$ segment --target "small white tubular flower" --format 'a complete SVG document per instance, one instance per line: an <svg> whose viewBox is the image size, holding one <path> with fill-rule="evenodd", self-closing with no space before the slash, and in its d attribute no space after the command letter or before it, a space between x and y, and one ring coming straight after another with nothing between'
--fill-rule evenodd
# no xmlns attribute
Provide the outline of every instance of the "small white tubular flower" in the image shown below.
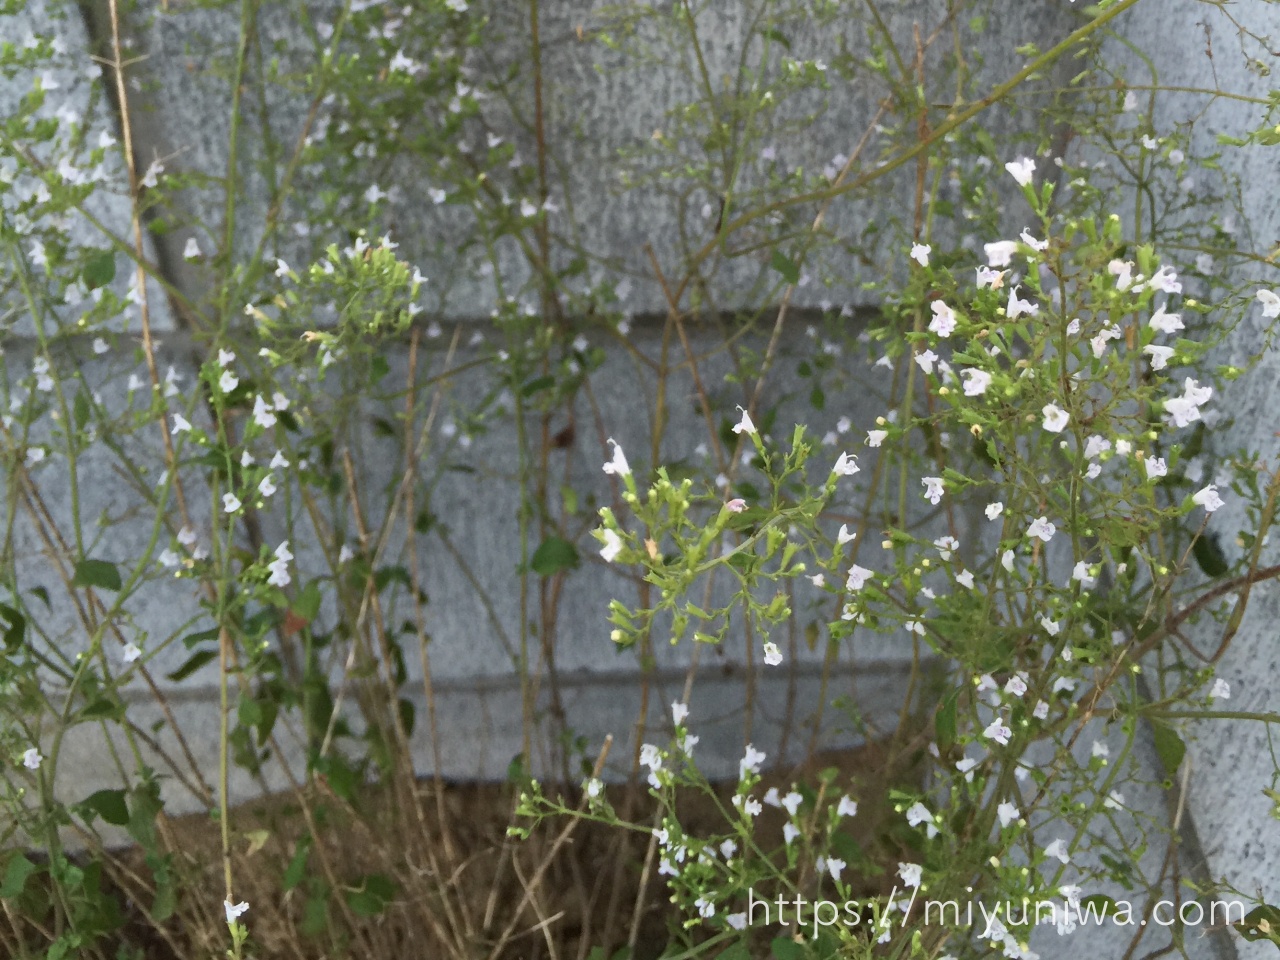
<svg viewBox="0 0 1280 960"><path fill-rule="evenodd" d="M1204 508L1207 513L1212 513L1225 504L1219 495L1216 484L1209 484L1193 495L1192 499L1195 504Z"/></svg>
<svg viewBox="0 0 1280 960"><path fill-rule="evenodd" d="M973 572L969 570L964 570L956 575L956 582L970 590L974 589L975 582Z"/></svg>
<svg viewBox="0 0 1280 960"><path fill-rule="evenodd" d="M139 659L143 655L141 650L134 642L128 642L122 649L121 655L124 663L131 663Z"/></svg>
<svg viewBox="0 0 1280 960"><path fill-rule="evenodd" d="M1048 543L1056 532L1056 526L1044 516L1040 516L1031 522L1027 530L1027 535L1031 537L1036 537L1042 540L1043 542Z"/></svg>
<svg viewBox="0 0 1280 960"><path fill-rule="evenodd" d="M842 452L833 466L832 472L838 476L850 476L858 472L860 468L856 465L856 457L849 455L848 453Z"/></svg>
<svg viewBox="0 0 1280 960"><path fill-rule="evenodd" d="M768 665L773 666L780 665L784 659L776 643L769 641L764 644L764 662Z"/></svg>
<svg viewBox="0 0 1280 960"><path fill-rule="evenodd" d="M1165 310L1165 305L1161 304L1149 321L1149 326L1162 333L1171 334L1184 329L1184 325L1179 314L1168 314Z"/></svg>
<svg viewBox="0 0 1280 960"><path fill-rule="evenodd" d="M931 504L937 505L943 497L944 492L943 479L940 477L923 477L920 482L926 487L923 496L930 501Z"/></svg>
<svg viewBox="0 0 1280 960"><path fill-rule="evenodd" d="M868 430L866 444L874 448L879 448L888 435L888 432L884 430Z"/></svg>
<svg viewBox="0 0 1280 960"><path fill-rule="evenodd" d="M964 380L963 391L965 396L979 396L985 394L992 382L993 378L991 374L974 368L967 368L961 371L961 376Z"/></svg>
<svg viewBox="0 0 1280 960"><path fill-rule="evenodd" d="M837 805L837 814L842 817L855 817L858 811L858 803L847 795L843 795Z"/></svg>
<svg viewBox="0 0 1280 960"><path fill-rule="evenodd" d="M997 808L997 812L1002 828L1006 828L1019 819L1021 815L1017 805L1011 802L1006 801L999 804Z"/></svg>
<svg viewBox="0 0 1280 960"><path fill-rule="evenodd" d="M227 493L223 495L222 500L224 511L228 513L234 513L240 509L242 505L240 500L233 493Z"/></svg>
<svg viewBox="0 0 1280 960"><path fill-rule="evenodd" d="M1029 230L1025 229L1020 235L1020 240L1037 252L1042 252L1048 248L1049 240L1040 240L1029 233Z"/></svg>
<svg viewBox="0 0 1280 960"><path fill-rule="evenodd" d="M1095 581L1095 577L1090 574L1089 564L1085 561L1081 560L1074 565L1072 575L1072 579L1080 581L1083 586L1087 587L1092 585Z"/></svg>
<svg viewBox="0 0 1280 960"><path fill-rule="evenodd" d="M347 563L355 557L355 553L350 545L344 543L339 550L338 561L340 565Z"/></svg>
<svg viewBox="0 0 1280 960"><path fill-rule="evenodd" d="M998 715L983 731L983 736L993 741L1002 745L1008 745L1012 731L1003 721Z"/></svg>
<svg viewBox="0 0 1280 960"><path fill-rule="evenodd" d="M1153 371L1157 371L1165 369L1169 360L1173 357L1176 352L1174 348L1151 344L1143 348L1142 352L1151 358L1151 367Z"/></svg>
<svg viewBox="0 0 1280 960"><path fill-rule="evenodd" d="M688 716L689 710L687 704L679 701L674 701L671 705L671 709L673 724L677 726L681 725Z"/></svg>
<svg viewBox="0 0 1280 960"><path fill-rule="evenodd" d="M1266 289L1259 289L1255 295L1257 300L1262 306L1264 318L1275 318L1280 317L1280 296L1275 291Z"/></svg>
<svg viewBox="0 0 1280 960"><path fill-rule="evenodd" d="M610 437L607 442L613 446L613 452L611 460L603 465L603 470L606 474L624 477L631 474L631 470L621 446Z"/></svg>
<svg viewBox="0 0 1280 960"><path fill-rule="evenodd" d="M229 901L224 900L224 907L227 924L232 924L249 909L249 905L246 901L235 904Z"/></svg>
<svg viewBox="0 0 1280 960"><path fill-rule="evenodd" d="M918 801L904 812L908 823L912 828L925 824L927 837L931 839L936 836L939 831L932 814L923 802Z"/></svg>
<svg viewBox="0 0 1280 960"><path fill-rule="evenodd" d="M290 463L280 450L277 450L269 464L272 469L278 469L290 467Z"/></svg>
<svg viewBox="0 0 1280 960"><path fill-rule="evenodd" d="M1089 437L1086 442L1085 455L1086 459L1092 459L1096 458L1111 448L1111 441L1104 437L1095 435Z"/></svg>
<svg viewBox="0 0 1280 960"><path fill-rule="evenodd" d="M954 310L944 302L940 300L936 300L931 303L931 311L933 316L928 325L928 329L943 338L948 338L955 329L957 322Z"/></svg>
<svg viewBox="0 0 1280 960"><path fill-rule="evenodd" d="M36 747L30 747L25 750L22 755L22 764L28 769L33 771L39 768L44 758Z"/></svg>
<svg viewBox="0 0 1280 960"><path fill-rule="evenodd" d="M258 426L264 429L269 429L275 425L277 419L272 407L266 401L263 397L259 395L255 399L253 411L253 419Z"/></svg>
<svg viewBox="0 0 1280 960"><path fill-rule="evenodd" d="M1003 513L1004 507L1002 502L997 501L989 504L985 507L984 513L989 521L994 521Z"/></svg>
<svg viewBox="0 0 1280 960"><path fill-rule="evenodd" d="M748 924L747 915L744 911L737 913L726 915L726 921L732 929L740 931L746 929Z"/></svg>
<svg viewBox="0 0 1280 960"><path fill-rule="evenodd" d="M984 251L990 267L994 268L1005 267L1011 262L1013 254L1017 252L1017 241L997 241L984 244ZM998 288L993 279L991 284L993 289Z"/></svg>
<svg viewBox="0 0 1280 960"><path fill-rule="evenodd" d="M238 377L231 370L224 370L220 376L219 381L220 390L224 393L229 393L237 388L239 381Z"/></svg>
<svg viewBox="0 0 1280 960"><path fill-rule="evenodd" d="M873 571L856 564L850 568L846 581L846 589L852 592L857 592L861 590L865 584L873 576Z"/></svg>
<svg viewBox="0 0 1280 960"><path fill-rule="evenodd" d="M1066 864L1070 862L1070 856L1067 849L1067 843L1060 838L1055 840L1045 847L1044 851L1046 858L1052 857L1058 859L1061 863Z"/></svg>
<svg viewBox="0 0 1280 960"><path fill-rule="evenodd" d="M926 374L933 374L934 365L939 357L931 350L927 349L914 357L915 361Z"/></svg>
<svg viewBox="0 0 1280 960"><path fill-rule="evenodd" d="M898 874L906 886L912 888L916 888L920 886L922 882L922 866L917 864L899 862Z"/></svg>
<svg viewBox="0 0 1280 960"><path fill-rule="evenodd" d="M744 432L750 435L756 434L757 430L749 414L745 409L738 407L742 414L740 420L732 429L735 434L740 434Z"/></svg>
<svg viewBox="0 0 1280 960"><path fill-rule="evenodd" d="M1015 319L1024 314L1032 316L1039 314L1039 306L1031 301L1023 300L1018 297L1019 286L1011 288L1008 304L1006 308L1006 314L1009 319Z"/></svg>
<svg viewBox="0 0 1280 960"><path fill-rule="evenodd" d="M101 337L98 337L93 340L92 346L93 352L99 356L108 352L110 348L105 339Z"/></svg>
<svg viewBox="0 0 1280 960"><path fill-rule="evenodd" d="M1148 289L1159 290L1167 294L1182 293L1182 284L1178 281L1176 272L1169 266L1161 265L1148 282Z"/></svg>
<svg viewBox="0 0 1280 960"><path fill-rule="evenodd" d="M1211 699L1230 699L1231 694L1229 682L1221 678L1216 678L1211 688L1209 695Z"/></svg>
<svg viewBox="0 0 1280 960"><path fill-rule="evenodd" d="M1039 622L1043 629L1051 636L1057 636L1060 632L1060 626L1058 622L1051 619L1045 615L1039 617Z"/></svg>
<svg viewBox="0 0 1280 960"><path fill-rule="evenodd" d="M749 743L746 748L743 757L740 761L740 779L745 778L748 773L758 774L762 763L767 759L767 755L764 753L755 749L753 745Z"/></svg>
<svg viewBox="0 0 1280 960"><path fill-rule="evenodd" d="M1003 285L1003 271L994 270L986 266L980 266L976 268L976 286L980 289L989 286L993 289L997 289Z"/></svg>
<svg viewBox="0 0 1280 960"><path fill-rule="evenodd" d="M235 361L236 355L233 351L221 348L218 349L218 362L220 366L225 367Z"/></svg>
<svg viewBox="0 0 1280 960"><path fill-rule="evenodd" d="M1005 164L1005 169L1015 180L1021 186L1026 186L1030 184L1035 173L1036 163L1033 158L1023 157Z"/></svg>
<svg viewBox="0 0 1280 960"><path fill-rule="evenodd" d="M846 861L835 858L827 858L825 863L826 871L834 881L839 882L841 873L847 865Z"/></svg>
<svg viewBox="0 0 1280 960"><path fill-rule="evenodd" d="M1168 471L1166 459L1158 457L1149 457L1144 460L1146 475L1148 480L1153 480L1167 475Z"/></svg>
<svg viewBox="0 0 1280 960"><path fill-rule="evenodd" d="M174 435L181 433L192 431L192 426L188 420L180 413L174 413L171 418L172 422L171 433Z"/></svg>
<svg viewBox="0 0 1280 960"><path fill-rule="evenodd" d="M601 557L607 562L611 563L614 562L622 550L624 545L620 536L612 529L606 528L602 531L603 543L600 553Z"/></svg>
<svg viewBox="0 0 1280 960"><path fill-rule="evenodd" d="M183 252L183 259L190 260L198 259L202 254L198 243L195 237L190 237L186 242Z"/></svg>
<svg viewBox="0 0 1280 960"><path fill-rule="evenodd" d="M1006 683L1004 688L1005 692L1012 696L1020 698L1027 692L1028 686L1025 675L1021 673L1012 675Z"/></svg>
<svg viewBox="0 0 1280 960"><path fill-rule="evenodd" d="M931 249L930 245L926 244L914 243L910 251L910 257L915 260L922 267L928 266Z"/></svg>
<svg viewBox="0 0 1280 960"><path fill-rule="evenodd" d="M1070 418L1066 411L1054 404L1047 404L1042 408L1043 420L1043 427L1047 432L1056 433L1062 432L1069 422Z"/></svg>
<svg viewBox="0 0 1280 960"><path fill-rule="evenodd" d="M856 537L856 533L848 530L847 524L842 524L837 534L837 544L843 545L853 541Z"/></svg>
<svg viewBox="0 0 1280 960"><path fill-rule="evenodd" d="M263 477L258 486L258 491L264 498L268 498L275 494L278 489L274 481L272 474L268 474Z"/></svg>

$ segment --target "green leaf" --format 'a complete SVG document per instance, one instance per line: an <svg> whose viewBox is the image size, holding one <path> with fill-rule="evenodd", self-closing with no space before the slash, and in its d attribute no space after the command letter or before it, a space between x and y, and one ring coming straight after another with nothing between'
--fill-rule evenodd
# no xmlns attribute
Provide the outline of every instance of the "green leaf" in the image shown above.
<svg viewBox="0 0 1280 960"><path fill-rule="evenodd" d="M1156 721L1152 724L1155 749L1169 776L1173 776L1177 771L1182 761L1186 751L1186 746L1179 734L1166 724Z"/></svg>
<svg viewBox="0 0 1280 960"><path fill-rule="evenodd" d="M77 429L83 429L90 418L91 412L91 406L88 398L85 392L81 389L76 395L73 406L73 415Z"/></svg>
<svg viewBox="0 0 1280 960"><path fill-rule="evenodd" d="M799 267L779 250L775 248L770 261L770 267L781 275L788 284L796 284L800 276Z"/></svg>
<svg viewBox="0 0 1280 960"><path fill-rule="evenodd" d="M92 794L82 802L81 806L87 810L97 814L106 822L118 826L126 826L129 821L129 814L126 801L126 795L124 790L103 789Z"/></svg>
<svg viewBox="0 0 1280 960"><path fill-rule="evenodd" d="M775 960L805 960L805 951L801 945L787 937L777 937L771 941L771 953Z"/></svg>
<svg viewBox="0 0 1280 960"><path fill-rule="evenodd" d="M1267 904L1263 904L1246 914L1243 921L1234 925L1235 929L1248 941L1268 940L1280 947L1280 908Z"/></svg>
<svg viewBox="0 0 1280 960"><path fill-rule="evenodd" d="M103 251L90 258L83 269L83 279L88 289L92 290L105 286L113 281L115 277L115 256L114 251Z"/></svg>
<svg viewBox="0 0 1280 960"><path fill-rule="evenodd" d="M11 654L17 652L23 641L26 623L25 617L17 610L4 604L0 604L0 617L4 622L3 644L7 652Z"/></svg>
<svg viewBox="0 0 1280 960"><path fill-rule="evenodd" d="M346 898L351 909L357 916L370 917L380 914L395 895L395 887L392 881L383 874L375 874L365 877L359 889L347 891Z"/></svg>
<svg viewBox="0 0 1280 960"><path fill-rule="evenodd" d="M96 587L116 591L120 590L122 583L119 572L115 565L107 561L87 558L76 563L74 574L73 585L80 587Z"/></svg>
<svg viewBox="0 0 1280 960"><path fill-rule="evenodd" d="M1204 532L1193 543L1193 555L1197 563L1206 575L1213 578L1221 576L1229 570L1229 564L1220 544L1216 534L1209 532Z"/></svg>
<svg viewBox="0 0 1280 960"><path fill-rule="evenodd" d="M122 717L124 713L124 705L107 697L101 697L87 705L79 714L79 719L85 721L109 719L116 719Z"/></svg>
<svg viewBox="0 0 1280 960"><path fill-rule="evenodd" d="M561 571L576 568L580 561L576 547L572 543L557 537L551 537L541 543L530 560L530 567L541 576L549 576Z"/></svg>
<svg viewBox="0 0 1280 960"><path fill-rule="evenodd" d="M38 870L37 866L29 860L21 853L16 853L7 861L3 883L0 887L0 898L11 898L19 896L22 892L29 877Z"/></svg>
<svg viewBox="0 0 1280 960"><path fill-rule="evenodd" d="M528 397L536 393L554 386L555 382L555 378L549 375L545 375L530 380L523 385L521 389L521 396Z"/></svg>
<svg viewBox="0 0 1280 960"><path fill-rule="evenodd" d="M302 881L311 848L311 839L309 835L304 835L298 843L294 853L282 877L282 889L287 892L297 887Z"/></svg>
<svg viewBox="0 0 1280 960"><path fill-rule="evenodd" d="M938 747L943 750L955 743L957 731L957 700L959 691L955 690L940 705L935 715L935 725Z"/></svg>
<svg viewBox="0 0 1280 960"><path fill-rule="evenodd" d="M203 649L193 654L178 668L168 675L168 679L175 682L180 682L217 657L217 650Z"/></svg>

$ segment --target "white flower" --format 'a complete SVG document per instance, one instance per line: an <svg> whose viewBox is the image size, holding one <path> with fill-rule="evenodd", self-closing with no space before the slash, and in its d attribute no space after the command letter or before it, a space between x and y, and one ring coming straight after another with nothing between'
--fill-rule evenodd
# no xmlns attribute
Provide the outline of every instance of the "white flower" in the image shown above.
<svg viewBox="0 0 1280 960"><path fill-rule="evenodd" d="M740 779L744 778L748 772L758 774L760 770L760 766L768 756L764 753L754 748L753 744L748 744L745 750L744 756L740 762Z"/></svg>
<svg viewBox="0 0 1280 960"><path fill-rule="evenodd" d="M223 495L222 500L224 511L228 513L233 513L237 511L241 508L241 502L233 493L227 493Z"/></svg>
<svg viewBox="0 0 1280 960"><path fill-rule="evenodd" d="M943 479L939 477L925 477L920 481L926 488L924 495L933 505L937 505L940 501L944 493Z"/></svg>
<svg viewBox="0 0 1280 960"><path fill-rule="evenodd" d="M1111 448L1111 440L1097 435L1087 438L1084 456L1088 459L1094 459Z"/></svg>
<svg viewBox="0 0 1280 960"><path fill-rule="evenodd" d="M1156 272L1147 283L1149 289L1164 291L1167 294L1182 293L1182 284L1177 281L1177 274L1172 268L1162 264Z"/></svg>
<svg viewBox="0 0 1280 960"><path fill-rule="evenodd" d="M914 357L915 361L926 374L931 374L938 357L932 350L927 349Z"/></svg>
<svg viewBox="0 0 1280 960"><path fill-rule="evenodd" d="M1011 261L1013 255L1017 250L1017 241L998 241L984 244L984 251L990 267L995 268L1007 266ZM997 288L993 281L992 285L993 289Z"/></svg>
<svg viewBox="0 0 1280 960"><path fill-rule="evenodd" d="M198 259L201 255L201 250L195 237L191 237L186 242L183 252L184 259L189 260Z"/></svg>
<svg viewBox="0 0 1280 960"><path fill-rule="evenodd" d="M1157 371L1165 369L1168 362L1176 352L1174 348L1162 346L1154 344L1151 344L1143 348L1143 353L1151 357L1151 367L1153 371Z"/></svg>
<svg viewBox="0 0 1280 960"><path fill-rule="evenodd" d="M176 536L178 543L188 548L196 543L198 536L196 530L192 527L188 525L184 525L179 531Z"/></svg>
<svg viewBox="0 0 1280 960"><path fill-rule="evenodd" d="M1221 678L1216 678L1211 688L1209 695L1211 699L1230 699L1230 687L1227 681Z"/></svg>
<svg viewBox="0 0 1280 960"><path fill-rule="evenodd" d="M831 471L838 476L849 476L859 472L859 468L856 463L856 457L850 455L842 451Z"/></svg>
<svg viewBox="0 0 1280 960"><path fill-rule="evenodd" d="M1056 858L1065 864L1070 862L1070 856L1068 852L1066 842L1060 838L1054 841L1044 848L1045 856Z"/></svg>
<svg viewBox="0 0 1280 960"><path fill-rule="evenodd" d="M236 355L233 351L225 349L219 348L218 353L218 362L220 366L225 367L235 361Z"/></svg>
<svg viewBox="0 0 1280 960"><path fill-rule="evenodd" d="M258 486L259 493L264 497L268 498L272 496L278 489L271 474L268 474L263 477Z"/></svg>
<svg viewBox="0 0 1280 960"><path fill-rule="evenodd" d="M1022 697L1026 692L1028 688L1025 675L1021 673L1017 673L1010 677L1005 686L1005 692L1016 697Z"/></svg>
<svg viewBox="0 0 1280 960"><path fill-rule="evenodd" d="M1075 563L1072 574L1072 579L1080 581L1084 587L1091 586L1095 581L1095 577L1090 574L1089 564L1083 560Z"/></svg>
<svg viewBox="0 0 1280 960"><path fill-rule="evenodd" d="M783 659L781 652L774 642L770 641L764 644L764 661L767 665L774 666L781 664Z"/></svg>
<svg viewBox="0 0 1280 960"><path fill-rule="evenodd" d="M1161 304L1149 321L1149 326L1162 333L1170 334L1184 329L1184 325L1179 314L1169 314L1165 312L1165 305Z"/></svg>
<svg viewBox="0 0 1280 960"><path fill-rule="evenodd" d="M247 902L242 902L237 904L224 900L224 906L227 924L232 924L250 908Z"/></svg>
<svg viewBox="0 0 1280 960"><path fill-rule="evenodd" d="M37 770L44 758L37 748L31 747L25 750L22 755L22 762L25 767L30 770Z"/></svg>
<svg viewBox="0 0 1280 960"><path fill-rule="evenodd" d="M603 544L600 553L601 557L607 562L614 562L622 550L624 545L622 539L613 529L605 528L602 532Z"/></svg>
<svg viewBox="0 0 1280 960"><path fill-rule="evenodd" d="M656 771L662 767L662 758L658 747L652 744L642 744L638 762L647 767L652 771ZM661 835L660 839L665 838L665 830Z"/></svg>
<svg viewBox="0 0 1280 960"><path fill-rule="evenodd" d="M1011 824L1017 821L1021 815L1017 806L1013 802L1006 801L999 804L997 808L997 812L1002 828L1006 828Z"/></svg>
<svg viewBox="0 0 1280 960"><path fill-rule="evenodd" d="M338 564L345 564L354 558L355 553L350 545L344 543L338 553Z"/></svg>
<svg viewBox="0 0 1280 960"><path fill-rule="evenodd" d="M826 870L835 882L839 882L842 870L847 866L846 861L835 858L827 858L825 864Z"/></svg>
<svg viewBox="0 0 1280 960"><path fill-rule="evenodd" d="M1225 504L1218 493L1216 485L1210 484L1203 488L1193 495L1192 499L1195 504L1204 508L1207 513L1212 513Z"/></svg>
<svg viewBox="0 0 1280 960"><path fill-rule="evenodd" d="M740 434L744 432L754 435L757 431L755 426L751 418L745 409L738 407L742 415L739 422L732 428L735 434Z"/></svg>
<svg viewBox="0 0 1280 960"><path fill-rule="evenodd" d="M983 736L1002 745L1008 745L1012 731L998 715L983 731Z"/></svg>
<svg viewBox="0 0 1280 960"><path fill-rule="evenodd" d="M179 565L181 561L179 555L169 548L165 548L160 554L158 558L158 562L167 569L171 569Z"/></svg>
<svg viewBox="0 0 1280 960"><path fill-rule="evenodd" d="M993 521L999 517L1003 512L1004 506L1002 502L997 501L991 503L986 506L984 511L986 516L989 521Z"/></svg>
<svg viewBox="0 0 1280 960"><path fill-rule="evenodd" d="M784 841L788 846L794 842L801 832L799 827L789 822L783 826Z"/></svg>
<svg viewBox="0 0 1280 960"><path fill-rule="evenodd" d="M772 807L778 808L782 808L781 796L777 787L770 787L766 792L763 798L763 803Z"/></svg>
<svg viewBox="0 0 1280 960"><path fill-rule="evenodd" d="M992 382L993 378L991 374L974 368L967 368L961 371L961 376L964 380L963 392L965 396L978 396L986 393Z"/></svg>
<svg viewBox="0 0 1280 960"><path fill-rule="evenodd" d="M1035 719L1043 720L1047 717L1049 708L1048 702L1043 701L1039 701L1032 712Z"/></svg>
<svg viewBox="0 0 1280 960"><path fill-rule="evenodd" d="M1056 531L1056 526L1044 516L1041 516L1032 521L1027 530L1027 535L1041 539L1045 543L1050 541Z"/></svg>
<svg viewBox="0 0 1280 960"><path fill-rule="evenodd" d="M837 806L837 814L842 817L851 817L856 816L858 809L858 803L846 795L842 796Z"/></svg>
<svg viewBox="0 0 1280 960"><path fill-rule="evenodd" d="M159 174L163 172L165 167L159 160L155 160L149 166L144 175L139 182L141 186L148 188L156 188Z"/></svg>
<svg viewBox="0 0 1280 960"><path fill-rule="evenodd" d="M1053 433L1059 433L1063 431L1069 422L1069 413L1054 404L1047 404L1042 409L1043 419L1043 428L1047 431Z"/></svg>
<svg viewBox="0 0 1280 960"><path fill-rule="evenodd" d="M785 808L790 816L795 817L797 813L799 806L803 799L802 795L794 791L790 791L787 795L781 798L781 806Z"/></svg>
<svg viewBox="0 0 1280 960"><path fill-rule="evenodd" d="M856 533L849 531L847 524L842 524L837 534L837 544L843 545L853 541L856 537Z"/></svg>
<svg viewBox="0 0 1280 960"><path fill-rule="evenodd" d="M1091 747L1091 756L1104 759L1109 757L1110 751L1108 745L1101 741L1094 741Z"/></svg>
<svg viewBox="0 0 1280 960"><path fill-rule="evenodd" d="M726 921L731 928L740 931L746 928L747 924L747 916L745 912L730 914L726 916Z"/></svg>
<svg viewBox="0 0 1280 960"><path fill-rule="evenodd" d="M931 246L927 244L914 243L910 252L910 257L918 262L921 267L927 267L929 260L929 255L931 251Z"/></svg>
<svg viewBox="0 0 1280 960"><path fill-rule="evenodd" d="M963 586L970 590L974 589L974 575L972 571L968 570L964 570L956 575L956 581Z"/></svg>
<svg viewBox="0 0 1280 960"><path fill-rule="evenodd" d="M141 650L134 642L128 642L122 649L121 657L124 663L131 663L139 659L143 655Z"/></svg>
<svg viewBox="0 0 1280 960"><path fill-rule="evenodd" d="M290 463L280 450L277 450L269 464L272 469L278 469L290 467Z"/></svg>
<svg viewBox="0 0 1280 960"><path fill-rule="evenodd" d="M1031 235L1026 228L1020 235L1020 240L1037 252L1042 252L1048 248L1049 240L1040 240Z"/></svg>
<svg viewBox="0 0 1280 960"><path fill-rule="evenodd" d="M624 477L632 473L621 446L610 437L608 441L613 447L612 459L603 465L603 470L606 474Z"/></svg>
<svg viewBox="0 0 1280 960"><path fill-rule="evenodd" d="M986 266L980 266L976 268L976 285L979 289L989 286L993 289L997 289L1003 285L1003 281L1004 271L1000 271L994 270ZM988 243L987 247L996 246ZM1006 258L1005 263L1009 262Z"/></svg>
<svg viewBox="0 0 1280 960"><path fill-rule="evenodd" d="M1001 556L1001 566L1008 572L1012 572L1014 564L1014 553L1012 549L1006 549Z"/></svg>
<svg viewBox="0 0 1280 960"><path fill-rule="evenodd" d="M674 701L671 705L671 711L674 725L678 726L682 724L687 717L689 712L688 705L679 701Z"/></svg>
<svg viewBox="0 0 1280 960"><path fill-rule="evenodd" d="M939 551L940 558L944 561L949 560L954 550L958 549L960 543L954 537L947 535L934 540L934 545Z"/></svg>
<svg viewBox="0 0 1280 960"><path fill-rule="evenodd" d="M899 862L898 875L908 887L915 888L920 886L922 882L922 865Z"/></svg>
<svg viewBox="0 0 1280 960"><path fill-rule="evenodd" d="M868 430L866 444L874 448L879 448L888 435L888 432L884 430Z"/></svg>
<svg viewBox="0 0 1280 960"><path fill-rule="evenodd" d="M931 303L931 310L933 316L927 328L942 338L949 337L956 327L956 316L953 309L941 300L936 300Z"/></svg>
<svg viewBox="0 0 1280 960"><path fill-rule="evenodd" d="M917 801L904 813L909 825L913 827L925 824L927 837L931 839L937 835L938 831L933 815L922 802Z"/></svg>
<svg viewBox="0 0 1280 960"><path fill-rule="evenodd" d="M1011 288L1006 313L1009 319L1015 319L1024 314L1033 316L1039 313L1039 306L1029 301L1021 300L1018 296L1019 286Z"/></svg>
<svg viewBox="0 0 1280 960"><path fill-rule="evenodd" d="M1271 290L1263 289L1259 289L1255 295L1258 302L1262 305L1264 318L1273 318L1280 317L1280 295Z"/></svg>
<svg viewBox="0 0 1280 960"><path fill-rule="evenodd" d="M276 417L271 406L269 406L262 396L257 396L254 403L253 418L256 424L264 429L270 429L276 422Z"/></svg>
<svg viewBox="0 0 1280 960"><path fill-rule="evenodd" d="M1199 407L1207 403L1212 396L1212 387L1200 387L1195 379L1187 377L1184 383L1184 396L1167 399L1164 405L1165 411L1177 427L1184 427L1195 421L1200 419Z"/></svg>
<svg viewBox="0 0 1280 960"><path fill-rule="evenodd" d="M1132 261L1124 261L1117 259L1113 259L1109 263L1107 268L1109 273L1117 277L1117 289L1123 291L1129 288L1132 284L1132 270L1134 265Z"/></svg>
<svg viewBox="0 0 1280 960"><path fill-rule="evenodd" d="M239 384L239 380L237 376L229 370L224 370L219 379L219 387L223 393L229 393L235 389Z"/></svg>
<svg viewBox="0 0 1280 960"><path fill-rule="evenodd" d="M1005 164L1005 169L1015 180L1021 186L1026 186L1030 184L1035 171L1036 164L1033 158L1023 157L1017 160Z"/></svg>
<svg viewBox="0 0 1280 960"><path fill-rule="evenodd" d="M190 423L185 417L178 413L172 414L172 422L171 433L174 435L185 432L191 431L192 427Z"/></svg>
<svg viewBox="0 0 1280 960"><path fill-rule="evenodd" d="M847 576L846 583L846 589L852 592L856 592L861 590L867 581L873 575L873 571L856 564L854 564L851 568Z"/></svg>
<svg viewBox="0 0 1280 960"><path fill-rule="evenodd" d="M1147 479L1152 480L1157 478L1166 476L1168 472L1167 464L1164 458L1154 457L1149 457L1144 460Z"/></svg>
<svg viewBox="0 0 1280 960"><path fill-rule="evenodd" d="M92 346L93 352L98 355L104 354L108 352L110 348L106 341L102 337L98 337L93 340Z"/></svg>
<svg viewBox="0 0 1280 960"><path fill-rule="evenodd" d="M700 916L705 919L713 916L715 912L715 907L714 903L702 897L696 899L694 904Z"/></svg>
<svg viewBox="0 0 1280 960"><path fill-rule="evenodd" d="M1057 636L1060 631L1060 625L1055 621L1044 615L1038 619L1041 625L1050 636Z"/></svg>

